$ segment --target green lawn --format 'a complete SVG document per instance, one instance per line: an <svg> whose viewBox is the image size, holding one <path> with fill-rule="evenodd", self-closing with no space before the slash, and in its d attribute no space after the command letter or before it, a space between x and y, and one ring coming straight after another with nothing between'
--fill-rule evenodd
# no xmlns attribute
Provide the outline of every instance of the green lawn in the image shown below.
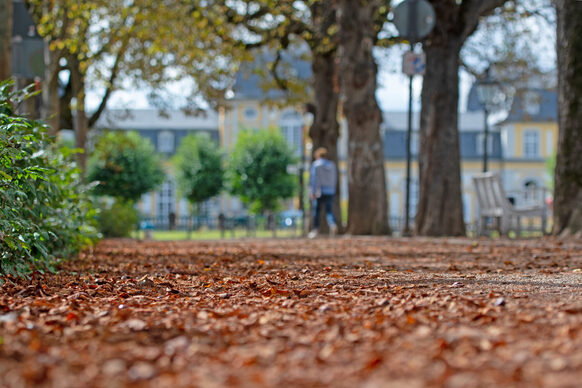
<svg viewBox="0 0 582 388"><path fill-rule="evenodd" d="M180 230L178 231L153 231L152 234L153 240L160 241L167 241L188 240L188 232ZM273 236L271 231L259 230L256 231L255 235L249 235L246 229L236 229L234 232L230 231L225 231L224 237L225 239L253 237L262 238L272 238ZM191 240L214 240L222 238L219 230L211 230L204 229L191 232ZM300 237L300 230L287 229L285 230L277 230L277 237L281 238ZM138 232L134 232L134 237L140 238L144 238L144 234L143 230Z"/></svg>

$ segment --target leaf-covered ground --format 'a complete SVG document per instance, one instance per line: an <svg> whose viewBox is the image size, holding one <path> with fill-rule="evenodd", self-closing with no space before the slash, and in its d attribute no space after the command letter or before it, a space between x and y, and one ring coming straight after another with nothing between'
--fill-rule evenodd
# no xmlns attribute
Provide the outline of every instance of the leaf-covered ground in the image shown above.
<svg viewBox="0 0 582 388"><path fill-rule="evenodd" d="M199 242L139 242L127 240L105 240L75 261L67 263L59 274L37 275L30 281L10 279L0 286L0 387L252 387L257 386L280 387L569 387L580 386L582 379L582 242L541 239L523 241L448 239L339 238L311 240L296 239Z"/></svg>

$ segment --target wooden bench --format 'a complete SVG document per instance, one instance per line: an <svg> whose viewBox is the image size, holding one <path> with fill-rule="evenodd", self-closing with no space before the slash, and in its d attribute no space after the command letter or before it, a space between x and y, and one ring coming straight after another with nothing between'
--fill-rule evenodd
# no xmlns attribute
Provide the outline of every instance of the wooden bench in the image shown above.
<svg viewBox="0 0 582 388"><path fill-rule="evenodd" d="M473 176L473 182L479 206L479 213L477 223L477 236L481 235L486 228L488 218L494 218L500 234L507 235L510 230L514 230L517 236L520 236L522 230L521 225L521 219L537 217L541 218L541 229L542 233L546 233L547 217L547 211L546 206L542 198L539 204L531 205L519 208L513 205L509 200L502 186L500 176L496 173L492 172L488 172Z"/></svg>

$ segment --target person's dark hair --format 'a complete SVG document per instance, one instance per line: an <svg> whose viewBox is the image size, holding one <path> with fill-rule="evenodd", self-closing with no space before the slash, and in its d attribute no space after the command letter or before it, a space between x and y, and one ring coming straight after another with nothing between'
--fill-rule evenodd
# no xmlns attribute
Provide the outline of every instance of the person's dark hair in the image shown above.
<svg viewBox="0 0 582 388"><path fill-rule="evenodd" d="M314 157L317 159L322 158L327 158L327 149L324 147L320 147L316 149L314 153Z"/></svg>

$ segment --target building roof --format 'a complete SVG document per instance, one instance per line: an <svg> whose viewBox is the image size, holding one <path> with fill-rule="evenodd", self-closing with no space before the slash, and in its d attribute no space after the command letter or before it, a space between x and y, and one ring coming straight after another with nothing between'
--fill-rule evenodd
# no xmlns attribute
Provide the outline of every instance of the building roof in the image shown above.
<svg viewBox="0 0 582 388"><path fill-rule="evenodd" d="M42 39L38 33L35 26L33 21L23 1L13 1L13 27L12 36L19 36L24 39Z"/></svg>
<svg viewBox="0 0 582 388"><path fill-rule="evenodd" d="M233 89L234 95L233 99L276 99L286 97L286 92L270 85L275 85L274 80L270 72L269 67L275 60L275 54L268 52L258 51L253 62L245 63L236 76L235 84ZM308 80L312 75L311 66L311 62L302 58L306 51L300 48L293 52L287 51L281 53L281 61L278 66L278 73L281 78L288 79Z"/></svg>
<svg viewBox="0 0 582 388"><path fill-rule="evenodd" d="M459 123L459 131L482 131L484 126L484 120L483 111L475 111L473 112L469 112L459 113L458 117ZM402 112L386 111L382 113L383 117L383 122L381 128L385 130L397 130L406 131L408 127L408 112ZM412 127L414 131L419 131L419 112L413 112L412 123Z"/></svg>
<svg viewBox="0 0 582 388"><path fill-rule="evenodd" d="M557 91L554 89L547 89L531 88L517 93L513 101L511 109L505 123L516 122L557 122L558 118L558 104Z"/></svg>
<svg viewBox="0 0 582 388"><path fill-rule="evenodd" d="M218 130L218 116L216 112L211 110L206 111L197 115L187 114L181 110L174 110L162 112L157 109L136 109L132 110L121 109L117 110L105 110L95 125L96 128L108 129L124 129L129 130L138 129L142 130L149 129L185 129L208 130Z"/></svg>

